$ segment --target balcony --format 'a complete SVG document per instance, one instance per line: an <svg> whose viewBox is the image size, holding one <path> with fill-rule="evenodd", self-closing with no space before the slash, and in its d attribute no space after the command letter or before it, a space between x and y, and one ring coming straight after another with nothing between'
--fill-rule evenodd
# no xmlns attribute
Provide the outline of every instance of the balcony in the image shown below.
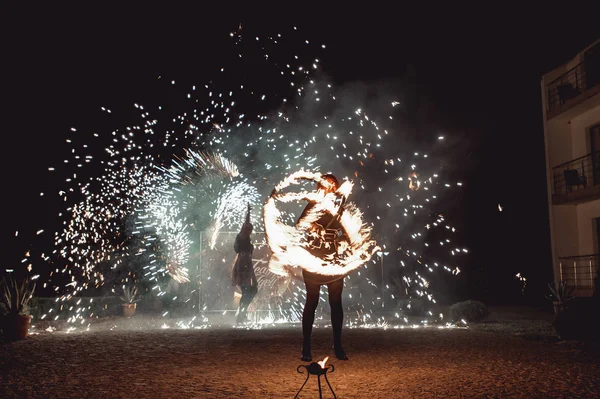
<svg viewBox="0 0 600 399"><path fill-rule="evenodd" d="M553 183L552 202L554 205L567 204L576 204L596 199L600 199L600 150L557 166L553 168Z"/></svg>
<svg viewBox="0 0 600 399"><path fill-rule="evenodd" d="M565 281L567 285L574 288L574 295L582 297L590 297L594 294L595 286L598 282L597 277L600 254L564 257L559 258L559 276L560 281Z"/></svg>
<svg viewBox="0 0 600 399"><path fill-rule="evenodd" d="M550 119L584 101L600 92L600 68L597 55L594 57L577 65L550 83L546 85L547 95L547 119Z"/></svg>

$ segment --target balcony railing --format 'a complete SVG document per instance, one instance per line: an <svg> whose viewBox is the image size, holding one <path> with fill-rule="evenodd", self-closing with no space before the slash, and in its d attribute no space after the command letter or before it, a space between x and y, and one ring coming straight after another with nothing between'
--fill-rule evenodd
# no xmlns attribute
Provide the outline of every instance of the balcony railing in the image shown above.
<svg viewBox="0 0 600 399"><path fill-rule="evenodd" d="M600 254L590 254L592 255L572 256L559 258L559 279L575 289L576 294L591 296L596 288L595 286L598 269Z"/></svg>
<svg viewBox="0 0 600 399"><path fill-rule="evenodd" d="M588 189L590 187L600 184L600 150L557 166L553 168L553 194L558 195L569 194Z"/></svg>
<svg viewBox="0 0 600 399"><path fill-rule="evenodd" d="M563 104L569 100L577 97L581 94L597 85L600 81L600 74L596 69L592 67L591 63L582 62L565 73L547 85L547 110L549 113L558 109Z"/></svg>

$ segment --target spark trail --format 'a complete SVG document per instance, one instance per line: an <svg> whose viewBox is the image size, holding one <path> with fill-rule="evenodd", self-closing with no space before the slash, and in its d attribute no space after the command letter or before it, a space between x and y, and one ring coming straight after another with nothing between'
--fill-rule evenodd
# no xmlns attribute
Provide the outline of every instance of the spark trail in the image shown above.
<svg viewBox="0 0 600 399"><path fill-rule="evenodd" d="M423 151L403 146L402 124L394 119L397 100L372 114L346 96L345 88L336 87L322 71L320 54L326 55L326 45L302 39L296 27L286 34L250 38L242 29L230 34L229 46L237 58L207 79L210 83L184 88L160 75L154 84L172 86L182 93L187 105L180 113L173 113L160 106L133 105L140 122L108 132L90 134L91 144L69 139L72 158L64 161L64 167L49 170L69 176L59 194L65 205L62 230L55 232L52 255L27 253L24 262L46 285L54 287L59 303L69 303L89 290L111 289L127 282L148 285L149 291L161 296L169 279L184 284L196 284L190 270L197 260L199 232L208 232L210 249L220 249L221 233L239 230L248 203L260 210L273 186L294 171L332 172L354 185L353 197L381 247L378 255L346 278L348 305L355 317L351 323L387 323L375 315L375 309L401 297L424 298L436 304L427 275L439 269L453 276L459 273L460 256L468 251L452 241L455 229L436 209L442 195L462 185L458 182L443 181L444 169ZM306 293L293 279L287 279L276 288L280 300L273 312L296 321ZM388 255L394 272L383 295L372 270ZM82 304L70 313L69 320L83 322L90 312ZM222 276L228 265L217 256L204 260ZM86 180L75 171L101 167L102 173ZM282 219L293 220L304 203L283 210ZM256 232L265 231L261 215L251 215ZM221 295L217 284L211 292L205 282L203 295ZM101 109L112 122L117 117L108 107ZM442 136L431 146L443 146ZM277 281L264 274L261 281ZM100 153L98 143L108 143ZM58 312L43 316L60 318ZM396 317L403 319L401 308Z"/></svg>

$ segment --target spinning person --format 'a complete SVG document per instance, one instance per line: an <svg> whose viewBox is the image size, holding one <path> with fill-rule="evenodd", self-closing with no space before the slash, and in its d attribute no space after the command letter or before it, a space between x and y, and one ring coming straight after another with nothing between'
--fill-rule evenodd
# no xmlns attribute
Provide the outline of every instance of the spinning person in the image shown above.
<svg viewBox="0 0 600 399"><path fill-rule="evenodd" d="M269 262L269 268L272 273L283 275L290 275L294 268L301 268L306 290L306 300L303 312L302 322L303 342L301 360L312 361L311 336L321 286L326 285L328 289L333 335L333 347L336 357L341 360L349 359L342 345L343 308L342 304L343 278L351 272L365 264L379 248L375 241L371 239L371 228L362 220L362 214L355 204L345 201L352 189L352 184L349 180L340 185L335 175L315 173L301 170L288 176L277 185L266 202L263 209L267 242L272 252ZM276 202L288 202L305 200L309 202L294 226L289 226L280 220L282 214L277 207ZM292 184L298 184L302 180L311 180L317 183L317 190L313 192L281 192Z"/></svg>
<svg viewBox="0 0 600 399"><path fill-rule="evenodd" d="M303 312L302 321L303 342L301 360L306 361L312 361L311 342L311 336L321 285L326 285L328 290L333 336L333 347L336 357L341 360L348 360L341 341L343 318L342 296L344 276L330 276L314 273L303 269L302 274L306 289L306 300ZM315 256L322 258L334 255L337 251L337 246L348 239L339 219L344 208L340 208L340 212L334 215L326 213L313 222L309 230L310 243L307 250ZM333 174L322 175L322 181L317 184L317 191L326 194L335 192L339 187L339 182ZM302 223L310 212L316 205L316 201L310 201L298 220L297 225Z"/></svg>
<svg viewBox="0 0 600 399"><path fill-rule="evenodd" d="M252 261L252 255L254 247L250 239L250 235L254 229L250 221L250 205L248 205L246 219L235 239L234 245L234 249L237 254L232 271L232 284L241 290L241 297L236 320L237 324L243 323L247 321L247 312L248 308L258 291L258 285Z"/></svg>

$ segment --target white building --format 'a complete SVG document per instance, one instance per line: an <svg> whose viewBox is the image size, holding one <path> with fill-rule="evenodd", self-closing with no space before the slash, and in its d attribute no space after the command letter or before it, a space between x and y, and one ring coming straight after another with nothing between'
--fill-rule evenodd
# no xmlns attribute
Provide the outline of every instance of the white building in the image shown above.
<svg viewBox="0 0 600 399"><path fill-rule="evenodd" d="M552 254L555 280L562 280L574 287L576 296L591 296L594 291L594 281L600 261L600 39L580 52L571 60L544 75L541 81L549 209Z"/></svg>

